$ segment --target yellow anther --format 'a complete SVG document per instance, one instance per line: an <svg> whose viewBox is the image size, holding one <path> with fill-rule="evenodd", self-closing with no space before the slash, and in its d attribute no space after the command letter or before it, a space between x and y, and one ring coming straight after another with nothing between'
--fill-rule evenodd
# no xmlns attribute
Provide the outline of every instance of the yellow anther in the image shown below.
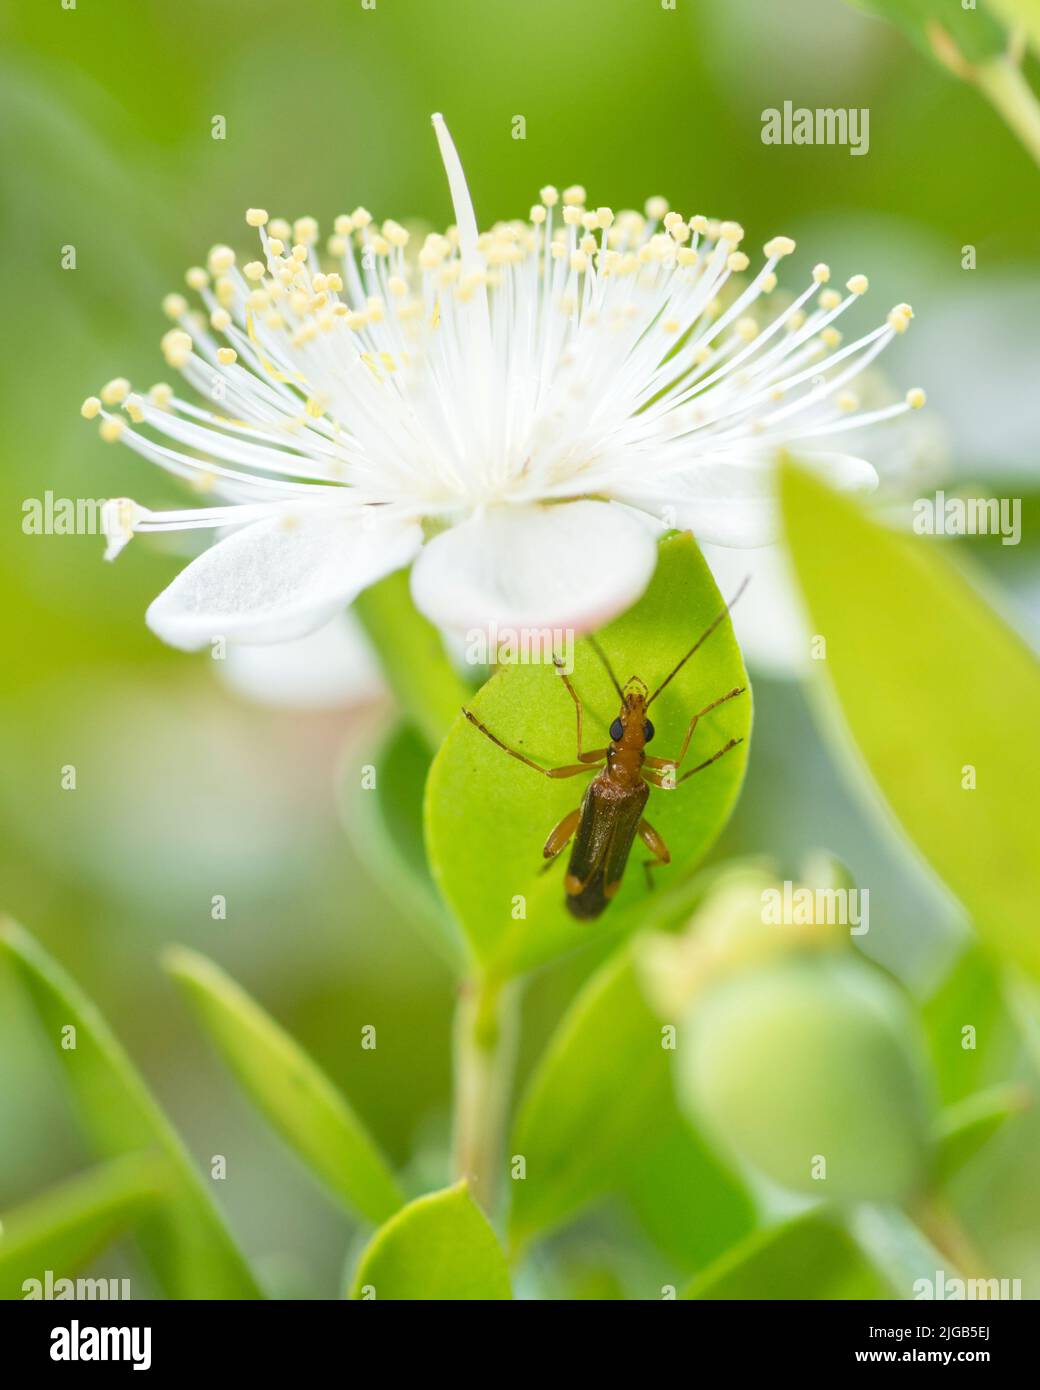
<svg viewBox="0 0 1040 1390"><path fill-rule="evenodd" d="M698 252L691 248L679 248L676 254L677 263L681 266L691 266L697 263L698 259Z"/></svg>
<svg viewBox="0 0 1040 1390"><path fill-rule="evenodd" d="M246 264L243 268L243 273L246 279L255 282L259 282L263 277L266 269L263 263L259 261L253 261Z"/></svg>
<svg viewBox="0 0 1040 1390"><path fill-rule="evenodd" d="M396 298L404 297L407 293L407 283L402 277L396 276L391 276L388 281L388 287L390 294Z"/></svg>
<svg viewBox="0 0 1040 1390"><path fill-rule="evenodd" d="M660 220L668 213L670 204L667 199L659 195L655 195L647 199L645 205L645 212L647 217L653 220Z"/></svg>
<svg viewBox="0 0 1040 1390"><path fill-rule="evenodd" d="M185 274L185 281L188 287L193 290L198 292L206 288L209 283L209 276L206 270L200 266L195 266L188 269Z"/></svg>
<svg viewBox="0 0 1040 1390"><path fill-rule="evenodd" d="M584 205L586 201L586 191L584 187L580 185L572 185L564 189L562 196L564 204L571 207L578 207Z"/></svg>
<svg viewBox="0 0 1040 1390"><path fill-rule="evenodd" d="M869 282L867 276L859 274L850 278L846 285L847 290L854 295L862 295L866 293L869 287Z"/></svg>
<svg viewBox="0 0 1040 1390"><path fill-rule="evenodd" d="M911 306L906 303L902 303L895 306L893 311L905 317L909 320L914 318L914 314Z"/></svg>
<svg viewBox="0 0 1040 1390"><path fill-rule="evenodd" d="M161 341L162 350L167 361L171 366L178 367L185 365L193 349L193 343L189 334L182 330L172 330L165 335Z"/></svg>
<svg viewBox="0 0 1040 1390"><path fill-rule="evenodd" d="M614 214L612 208L605 206L601 206L596 209L596 224L601 229L607 229L612 226L614 219Z"/></svg>
<svg viewBox="0 0 1040 1390"><path fill-rule="evenodd" d="M293 224L293 237L295 241L309 247L317 241L319 229L316 219L310 216L305 216L295 220Z"/></svg>
<svg viewBox="0 0 1040 1390"><path fill-rule="evenodd" d="M369 245L374 252L380 256L385 256L389 253L390 245L388 241L380 234L375 234L370 238Z"/></svg>
<svg viewBox="0 0 1040 1390"><path fill-rule="evenodd" d="M763 293L768 294L773 292L776 288L778 281L775 272L769 272L763 278L761 282L761 286Z"/></svg>
<svg viewBox="0 0 1040 1390"><path fill-rule="evenodd" d="M272 258L276 259L281 257L284 253L285 247L285 243L282 239L275 237L271 237L268 243L269 251Z"/></svg>
<svg viewBox="0 0 1040 1390"><path fill-rule="evenodd" d="M269 220L267 210L256 208L251 208L246 211L245 218L247 225L256 228L265 226Z"/></svg>
<svg viewBox="0 0 1040 1390"><path fill-rule="evenodd" d="M126 421L120 417L108 417L103 419L99 428L100 437L106 442L113 443L119 440L126 427Z"/></svg>
<svg viewBox="0 0 1040 1390"><path fill-rule="evenodd" d="M344 214L339 214L334 221L334 229L337 234L342 237L347 237L354 229L354 222L350 215Z"/></svg>
<svg viewBox="0 0 1040 1390"><path fill-rule="evenodd" d="M920 409L926 404L926 394L924 390L918 386L907 391L905 398L907 404L913 409Z"/></svg>
<svg viewBox="0 0 1040 1390"><path fill-rule="evenodd" d="M230 328L232 321L230 313L225 308L218 308L211 313L210 318L210 324L214 330L221 333L225 332Z"/></svg>
<svg viewBox="0 0 1040 1390"><path fill-rule="evenodd" d="M748 269L749 259L746 254L739 252L733 252L727 258L727 267L731 272L740 273Z"/></svg>
<svg viewBox="0 0 1040 1390"><path fill-rule="evenodd" d="M812 277L815 283L819 285L829 282L831 272L829 266L824 263L819 263L813 268Z"/></svg>
<svg viewBox="0 0 1040 1390"><path fill-rule="evenodd" d="M901 307L897 307L890 311L887 317L887 325L897 333L905 333L909 326L911 320L911 316L902 311Z"/></svg>
<svg viewBox="0 0 1040 1390"><path fill-rule="evenodd" d="M291 256L292 260L301 265L307 261L309 256L309 250L307 246L298 240L292 247Z"/></svg>
<svg viewBox="0 0 1040 1390"><path fill-rule="evenodd" d="M228 246L216 245L210 250L208 258L208 267L211 274L216 275L224 274L234 266L236 258L234 250Z"/></svg>
<svg viewBox="0 0 1040 1390"><path fill-rule="evenodd" d="M677 334L681 326L679 320L672 318L663 321L661 326L665 333L671 335Z"/></svg>
<svg viewBox="0 0 1040 1390"><path fill-rule="evenodd" d="M743 240L745 233L743 228L740 224L733 221L725 221L720 224L718 231L718 238L725 240L736 246Z"/></svg>
<svg viewBox="0 0 1040 1390"><path fill-rule="evenodd" d="M785 320L785 324L790 330L795 331L799 330L805 323L806 316L803 310L799 309L790 313Z"/></svg>
<svg viewBox="0 0 1040 1390"><path fill-rule="evenodd" d="M408 231L396 221L389 219L383 222L382 232L385 239L393 246L402 248L407 244L410 235Z"/></svg>
<svg viewBox="0 0 1040 1390"><path fill-rule="evenodd" d="M187 302L182 294L172 293L165 296L162 302L163 311L170 319L177 320L187 312Z"/></svg>
<svg viewBox="0 0 1040 1390"><path fill-rule="evenodd" d="M101 389L100 394L101 401L107 405L119 405L125 400L131 389L129 381L124 378L117 378L110 381Z"/></svg>
<svg viewBox="0 0 1040 1390"><path fill-rule="evenodd" d="M285 218L275 218L270 221L268 228L269 235L284 242L288 241L292 235L292 229L290 223Z"/></svg>
<svg viewBox="0 0 1040 1390"><path fill-rule="evenodd" d="M796 245L794 240L785 236L776 236L766 243L763 249L767 257L786 257L794 252Z"/></svg>
<svg viewBox="0 0 1040 1390"><path fill-rule="evenodd" d="M238 354L232 347L221 347L217 352L217 360L222 365L230 365L236 362Z"/></svg>
<svg viewBox="0 0 1040 1390"><path fill-rule="evenodd" d="M338 259L342 257L346 252L347 247L346 238L340 235L335 235L328 238L326 244L326 248L329 255Z"/></svg>
<svg viewBox="0 0 1040 1390"><path fill-rule="evenodd" d="M842 297L838 291L831 289L822 291L818 298L818 303L821 309L826 311L830 311L838 307L842 301Z"/></svg>
<svg viewBox="0 0 1040 1390"><path fill-rule="evenodd" d="M149 401L158 408L166 410L171 407L173 398L173 389L169 384L160 382L153 385L148 391Z"/></svg>
<svg viewBox="0 0 1040 1390"><path fill-rule="evenodd" d="M570 257L570 268L577 273L582 274L588 269L589 259L586 253L580 250L575 250Z"/></svg>
<svg viewBox="0 0 1040 1390"><path fill-rule="evenodd" d="M831 326L824 329L820 335L821 340L827 348L832 349L836 348L842 341L842 335L840 331Z"/></svg>
<svg viewBox="0 0 1040 1390"><path fill-rule="evenodd" d="M341 276L336 272L327 274L326 283L328 290L337 293L343 291L343 281Z"/></svg>
<svg viewBox="0 0 1040 1390"><path fill-rule="evenodd" d="M555 186L548 185L539 190L539 197L542 204L547 208L555 206L559 200L559 192Z"/></svg>
<svg viewBox="0 0 1040 1390"><path fill-rule="evenodd" d="M838 407L842 412L849 413L856 410L859 405L859 399L853 392L842 392L837 396L836 403Z"/></svg>
<svg viewBox="0 0 1040 1390"><path fill-rule="evenodd" d="M735 325L735 330L738 336L746 342L750 342L758 335L759 327L754 318L747 316L739 319Z"/></svg>
<svg viewBox="0 0 1040 1390"><path fill-rule="evenodd" d="M570 226L575 226L580 225L581 215L581 211L577 206L565 205L563 209L563 220L565 225Z"/></svg>
<svg viewBox="0 0 1040 1390"><path fill-rule="evenodd" d="M530 208L529 217L531 222L536 225L541 225L546 221L547 213L545 207L540 204L536 204Z"/></svg>
<svg viewBox="0 0 1040 1390"><path fill-rule="evenodd" d="M141 403L141 397L132 395L124 402L124 409L131 420L135 423L139 424L143 422L145 418Z"/></svg>
<svg viewBox="0 0 1040 1390"><path fill-rule="evenodd" d="M365 228L372 222L372 216L364 207L358 206L351 215L352 222L355 229L360 230Z"/></svg>
<svg viewBox="0 0 1040 1390"><path fill-rule="evenodd" d="M691 231L699 235L705 235L708 230L708 219L703 215L694 215L689 220L689 224Z"/></svg>
<svg viewBox="0 0 1040 1390"><path fill-rule="evenodd" d="M85 399L82 404L80 410L82 417L88 420L92 420L96 418L100 411L102 403L99 397L91 396Z"/></svg>

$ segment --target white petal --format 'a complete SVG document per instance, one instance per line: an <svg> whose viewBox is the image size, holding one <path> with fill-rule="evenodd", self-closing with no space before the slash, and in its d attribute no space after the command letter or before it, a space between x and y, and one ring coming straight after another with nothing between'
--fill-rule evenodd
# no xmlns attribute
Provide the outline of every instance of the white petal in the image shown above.
<svg viewBox="0 0 1040 1390"><path fill-rule="evenodd" d="M312 510L250 524L209 548L178 575L149 608L145 619L154 632L169 644L189 650L205 646L218 636L235 642L266 643L287 641L315 630L372 582L408 563L422 542L419 526L394 522L362 523L355 514L328 514Z"/></svg>
<svg viewBox="0 0 1040 1390"><path fill-rule="evenodd" d="M228 644L225 660L213 662L218 675L231 691L252 703L280 709L326 710L350 707L378 697L385 688L379 665L358 619L350 611L336 614L327 624L302 637L287 642L261 645Z"/></svg>
<svg viewBox="0 0 1040 1390"><path fill-rule="evenodd" d="M745 461L705 461L676 476L670 486L651 496L644 493L623 494L626 500L653 513L670 527L691 530L700 543L745 548L767 545L777 539L780 527L776 498L776 470L772 456ZM798 462L841 491L869 492L877 485L877 475L869 461L836 452L797 452Z"/></svg>
<svg viewBox="0 0 1040 1390"><path fill-rule="evenodd" d="M732 619L737 638L751 670L773 677L791 679L803 676L810 666L810 636L795 582L792 578L785 549L778 545L767 545L748 550L726 546L704 545L703 554L724 597L729 598L748 576L751 582L732 610Z"/></svg>
<svg viewBox="0 0 1040 1390"><path fill-rule="evenodd" d="M474 517L435 537L421 552L412 570L412 593L418 608L437 625L458 630L497 628L562 628L578 633L594 630L631 605L643 593L656 565L656 543L650 530L620 505L584 500L553 506L501 506Z"/></svg>

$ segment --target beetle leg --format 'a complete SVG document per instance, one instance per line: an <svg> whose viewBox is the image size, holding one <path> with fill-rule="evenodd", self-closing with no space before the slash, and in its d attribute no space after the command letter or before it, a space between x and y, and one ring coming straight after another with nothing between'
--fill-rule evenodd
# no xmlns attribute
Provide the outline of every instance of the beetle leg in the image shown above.
<svg viewBox="0 0 1040 1390"><path fill-rule="evenodd" d="M552 768L543 767L525 754L510 747L489 730L471 711L463 707L462 711L467 719L493 743L509 755L548 778L557 779L572 777L591 770L592 764L588 762Z"/></svg>
<svg viewBox="0 0 1040 1390"><path fill-rule="evenodd" d="M574 703L576 710L576 737L577 755L579 762L590 764L604 760L607 752L606 748L582 752L583 724L583 705L569 677L562 669L562 659L554 656L553 661L558 674Z"/></svg>
<svg viewBox="0 0 1040 1390"><path fill-rule="evenodd" d="M744 741L743 738L736 738L731 740L713 755L692 769L684 773L676 782L676 786L714 763L732 749Z"/></svg>
<svg viewBox="0 0 1040 1390"><path fill-rule="evenodd" d="M674 759L647 756L644 763L651 768L664 770L670 768L676 771L683 761L699 719L722 704L744 693L746 688L742 687L733 689L698 712L692 717L679 753Z"/></svg>
<svg viewBox="0 0 1040 1390"><path fill-rule="evenodd" d="M552 860L561 853L573 836L580 818L581 807L579 806L564 816L551 832L543 848L543 855L545 859Z"/></svg>
<svg viewBox="0 0 1040 1390"><path fill-rule="evenodd" d="M639 822L638 833L640 838L654 857L652 860L646 860L643 865L648 887L653 888L651 872L654 868L670 864L671 856L666 844L660 834L645 818Z"/></svg>

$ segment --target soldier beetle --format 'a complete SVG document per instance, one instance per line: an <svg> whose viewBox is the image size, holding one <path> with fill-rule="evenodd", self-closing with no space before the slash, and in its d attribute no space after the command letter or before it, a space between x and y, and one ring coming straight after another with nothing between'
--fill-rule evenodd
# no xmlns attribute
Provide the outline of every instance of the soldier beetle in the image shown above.
<svg viewBox="0 0 1040 1390"><path fill-rule="evenodd" d="M591 636L587 639L601 661L621 702L619 713L610 726L608 747L583 751L583 704L560 661L553 662L575 706L577 725L577 763L548 768L503 741L465 707L462 712L472 725L504 752L549 779L562 779L596 771L579 805L555 826L545 843L542 856L551 863L574 840L564 884L567 908L578 919L594 919L604 911L620 888L630 852L638 836L653 857L643 862L649 883L651 869L670 863L670 853L662 837L642 815L652 787L671 789L711 766L744 740L734 737L714 754L676 778L700 719L720 706L746 692L746 687L733 688L693 714L676 758L653 757L644 751L656 732L648 716L649 707L721 623L746 586L746 579L730 604L726 605L651 695L644 680L634 675L621 687L603 649Z"/></svg>

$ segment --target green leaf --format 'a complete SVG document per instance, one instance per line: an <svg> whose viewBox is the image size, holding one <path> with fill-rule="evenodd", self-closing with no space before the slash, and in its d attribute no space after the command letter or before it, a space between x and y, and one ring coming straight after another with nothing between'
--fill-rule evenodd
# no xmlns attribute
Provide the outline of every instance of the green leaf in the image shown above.
<svg viewBox="0 0 1040 1390"><path fill-rule="evenodd" d="M441 901L427 864L423 839L422 812L425 784L432 756L426 742L410 725L398 724L383 740L371 761L375 771L375 786L370 790L354 779L343 820L358 852L382 887L398 899L417 929L444 960L460 973L465 963L465 947L455 922Z"/></svg>
<svg viewBox="0 0 1040 1390"><path fill-rule="evenodd" d="M662 1046L662 1027L642 996L628 952L603 966L580 993L552 1039L532 1079L516 1120L509 1151L526 1159L526 1178L513 1184L510 1237L520 1244L563 1223L604 1192L623 1185L631 1163L649 1155L659 1138L661 1113L672 1113L668 1058Z"/></svg>
<svg viewBox="0 0 1040 1390"><path fill-rule="evenodd" d="M751 1236L693 1280L681 1296L689 1300L845 1300L890 1298L891 1291L851 1235L831 1213L815 1210Z"/></svg>
<svg viewBox="0 0 1040 1390"><path fill-rule="evenodd" d="M437 629L416 610L410 595L408 570L399 570L362 592L355 601L354 609L379 654L384 672L407 720L419 730L431 750L436 749L471 691L452 666Z"/></svg>
<svg viewBox="0 0 1040 1390"><path fill-rule="evenodd" d="M234 1243L213 1200L184 1147L95 1006L28 933L10 922L0 925L0 948L7 953L28 991L57 1057L63 1064L84 1127L101 1156L111 1157L153 1148L168 1157L172 1175L167 1200L141 1221L137 1237L170 1298L243 1299L263 1296L248 1267ZM63 1028L75 1027L76 1048L62 1047Z"/></svg>
<svg viewBox="0 0 1040 1390"><path fill-rule="evenodd" d="M426 840L434 876L461 925L476 959L493 975L519 973L587 942L594 933L628 930L652 901L641 864L648 855L637 842L620 893L600 923L578 922L565 909L562 882L568 850L545 873L542 847L552 827L579 804L589 777L550 781L508 757L461 716L454 724L431 769L426 796ZM621 682L636 674L654 687L659 684L719 614L724 602L690 534L680 534L662 541L657 571L643 599L598 636ZM472 700L469 706L498 737L547 766L575 762L575 706L550 665L517 665L501 669ZM659 892L689 874L723 827L739 794L747 755L746 741L685 786L653 791L645 813L671 849L672 866L657 871L655 884ZM652 706L657 733L650 751L659 756L677 756L691 715L734 687L747 687L747 677L728 617ZM576 643L574 685L585 705L585 749L603 747L620 702L589 642ZM728 702L699 723L685 765L688 769L720 749L732 737L748 738L751 716L750 693Z"/></svg>
<svg viewBox="0 0 1040 1390"><path fill-rule="evenodd" d="M209 1037L249 1095L286 1141L337 1198L375 1223L385 1220L402 1206L404 1198L378 1148L345 1099L307 1053L256 1004L226 973L205 957L187 949L173 948L165 953L164 964L171 975L182 985Z"/></svg>
<svg viewBox="0 0 1040 1390"><path fill-rule="evenodd" d="M1034 799L1040 780L1040 667L1031 653L927 539L892 532L868 519L860 505L831 491L807 473L789 465L783 469L781 491L790 551L815 632L827 640L826 670L851 735L890 808L923 855L965 905L985 942L1036 975L1040 972L1040 938L1036 918L1040 878ZM975 789L961 788L967 766L975 769Z"/></svg>
<svg viewBox="0 0 1040 1390"><path fill-rule="evenodd" d="M943 57L944 45L953 44L962 58L970 62L978 62L1001 53L1007 45L1007 35L1001 24L987 11L986 2L969 10L963 9L959 0L851 0L855 7L886 20L903 30L919 49L933 59Z"/></svg>
<svg viewBox="0 0 1040 1390"><path fill-rule="evenodd" d="M506 1261L490 1224L469 1195L465 1182L412 1201L377 1232L360 1258L349 1296L358 1299L454 1301L459 1300L509 1300L512 1296Z"/></svg>
<svg viewBox="0 0 1040 1390"><path fill-rule="evenodd" d="M1009 1081L1017 1069L1020 1046L1020 1036L1007 1001L1003 973L996 962L988 958L974 942L959 958L920 1011L943 1103L950 1106Z"/></svg>
<svg viewBox="0 0 1040 1390"><path fill-rule="evenodd" d="M51 1271L56 1279L72 1277L166 1194L170 1166L154 1154L135 1154L121 1157L77 1176L49 1190L4 1215L0 1233L0 1299L13 1300L25 1297L24 1281L45 1278L45 1271Z"/></svg>
<svg viewBox="0 0 1040 1390"><path fill-rule="evenodd" d="M1031 1091L1023 1084L1009 1083L977 1094L948 1109L943 1115L938 1141L935 1176L939 1182L947 1181L978 1153L1009 1118L1023 1113L1033 1101Z"/></svg>
<svg viewBox="0 0 1040 1390"><path fill-rule="evenodd" d="M1040 0L985 0L986 7L994 11L1009 29L1020 28L1026 35L1033 52L1040 56Z"/></svg>
<svg viewBox="0 0 1040 1390"><path fill-rule="evenodd" d="M668 1106L657 1116L654 1133L661 1138L644 1153L638 1150L632 1154L630 1170L624 1176L624 1194L646 1234L686 1275L706 1266L751 1232L755 1223L755 1207L743 1182L728 1169L674 1107Z"/></svg>

